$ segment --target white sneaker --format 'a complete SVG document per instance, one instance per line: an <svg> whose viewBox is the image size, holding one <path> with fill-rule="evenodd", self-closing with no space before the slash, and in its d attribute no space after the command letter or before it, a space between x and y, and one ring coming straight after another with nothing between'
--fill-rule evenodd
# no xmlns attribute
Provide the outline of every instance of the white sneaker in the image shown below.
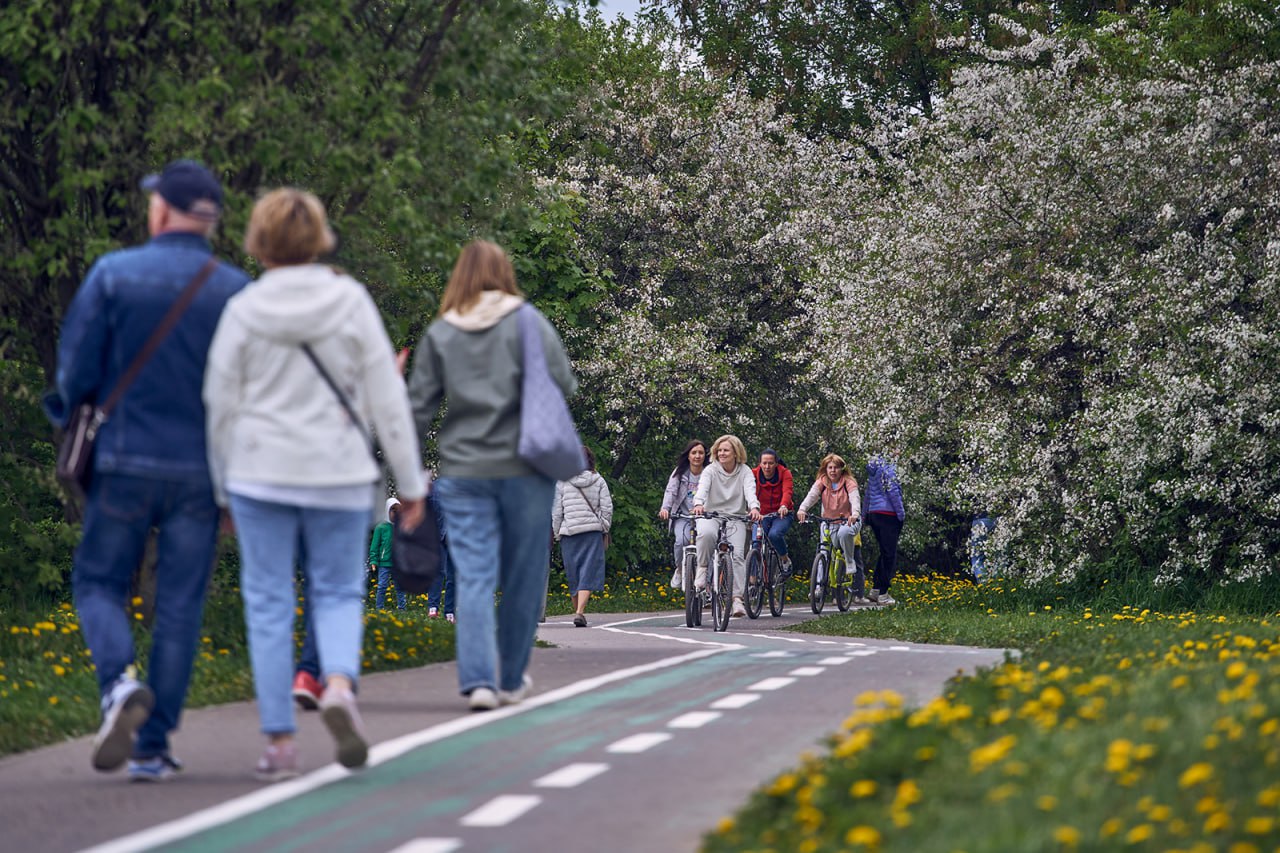
<svg viewBox="0 0 1280 853"><path fill-rule="evenodd" d="M697 591L704 591L707 587L707 569L699 569L695 576L694 586Z"/></svg>
<svg viewBox="0 0 1280 853"><path fill-rule="evenodd" d="M147 721L154 705L154 695L148 686L127 675L116 680L102 701L103 721L93 743L92 766L99 771L115 770L125 763L132 751L137 730Z"/></svg>
<svg viewBox="0 0 1280 853"><path fill-rule="evenodd" d="M880 595L879 591L873 587L867 594L867 598L873 603L879 603Z"/></svg>
<svg viewBox="0 0 1280 853"><path fill-rule="evenodd" d="M484 711L496 709L499 705L499 698L495 691L486 687L479 687L472 690L468 696L468 701L469 709L473 711Z"/></svg>
<svg viewBox="0 0 1280 853"><path fill-rule="evenodd" d="M511 691L501 690L498 691L498 700L501 705L510 705L519 704L532 692L533 680L527 672L523 677L521 686Z"/></svg>
<svg viewBox="0 0 1280 853"><path fill-rule="evenodd" d="M742 599L738 597L734 597L732 605L731 616L735 618L746 616L746 610Z"/></svg>
<svg viewBox="0 0 1280 853"><path fill-rule="evenodd" d="M881 593L877 600L877 604L881 605L881 606L896 605L896 600L891 597L888 593Z"/></svg>
<svg viewBox="0 0 1280 853"><path fill-rule="evenodd" d="M678 567L674 572L671 578L670 585L672 589L680 589L682 586L682 572Z"/></svg>
<svg viewBox="0 0 1280 853"><path fill-rule="evenodd" d="M322 721L335 740L336 753L335 758L338 763L347 768L361 767L367 763L369 747L368 740L352 691L347 689L337 690L329 688L325 692L320 704L320 709Z"/></svg>

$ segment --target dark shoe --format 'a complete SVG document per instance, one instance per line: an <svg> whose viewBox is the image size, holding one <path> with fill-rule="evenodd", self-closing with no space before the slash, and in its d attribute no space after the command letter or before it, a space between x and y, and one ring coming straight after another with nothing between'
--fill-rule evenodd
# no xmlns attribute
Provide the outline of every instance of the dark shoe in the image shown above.
<svg viewBox="0 0 1280 853"><path fill-rule="evenodd" d="M582 613L577 613L574 618L573 623L575 627L587 628L587 621L585 615Z"/></svg>
<svg viewBox="0 0 1280 853"><path fill-rule="evenodd" d="M171 755L166 753L161 755L137 759L131 759L128 764L128 776L131 782L162 782L169 781L183 769L183 764Z"/></svg>

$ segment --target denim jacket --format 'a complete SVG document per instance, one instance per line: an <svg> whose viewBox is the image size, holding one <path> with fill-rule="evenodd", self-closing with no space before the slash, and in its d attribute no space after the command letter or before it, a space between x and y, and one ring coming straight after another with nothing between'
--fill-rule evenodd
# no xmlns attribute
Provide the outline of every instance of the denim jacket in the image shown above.
<svg viewBox="0 0 1280 853"><path fill-rule="evenodd" d="M172 231L155 237L145 244L109 253L94 263L64 317L58 350L56 387L45 396L44 408L51 421L62 428L81 402L103 403L174 301L207 260L212 248L203 236ZM205 433L205 411L201 395L208 349L225 304L250 281L246 272L223 262L212 273L173 330L160 345L98 432L93 470L192 481L209 480Z"/></svg>

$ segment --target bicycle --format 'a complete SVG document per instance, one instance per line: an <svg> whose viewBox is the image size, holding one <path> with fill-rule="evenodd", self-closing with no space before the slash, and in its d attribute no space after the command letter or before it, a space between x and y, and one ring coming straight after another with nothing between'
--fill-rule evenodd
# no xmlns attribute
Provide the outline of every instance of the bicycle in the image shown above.
<svg viewBox="0 0 1280 853"><path fill-rule="evenodd" d="M710 593L713 629L719 633L727 630L732 608L733 578L732 561L734 548L727 535L727 521L750 522L749 517L715 512L708 512L699 517L718 521L717 541L709 565L710 582L708 586Z"/></svg>
<svg viewBox="0 0 1280 853"><path fill-rule="evenodd" d="M685 600L685 608L686 628L701 627L703 607L708 602L705 590L700 592L695 589L695 582L697 567L697 546L692 542L683 547L681 559L682 579L681 587ZM671 518L696 520L697 516L685 514L672 514ZM696 525L693 537L696 541Z"/></svg>
<svg viewBox="0 0 1280 853"><path fill-rule="evenodd" d="M821 522L820 544L816 554L810 576L810 591L809 595L811 610L816 615L821 613L825 605L829 577L834 576L835 581L831 588L834 600L841 612L847 612L855 599L854 582L855 578L859 579L859 588L863 582L863 568L858 546L855 544L854 573L851 573L843 550L834 543L831 525L848 523L848 518L835 518L817 517L817 521ZM859 522L856 541L860 541L861 526Z"/></svg>
<svg viewBox="0 0 1280 853"><path fill-rule="evenodd" d="M746 564L747 587L745 591L744 601L748 617L755 620L761 613L766 592L768 596L771 615L781 617L785 604L785 590L786 580L781 565L781 559L772 543L765 534L763 522L769 519L781 517L779 513L775 512L764 516L755 524Z"/></svg>

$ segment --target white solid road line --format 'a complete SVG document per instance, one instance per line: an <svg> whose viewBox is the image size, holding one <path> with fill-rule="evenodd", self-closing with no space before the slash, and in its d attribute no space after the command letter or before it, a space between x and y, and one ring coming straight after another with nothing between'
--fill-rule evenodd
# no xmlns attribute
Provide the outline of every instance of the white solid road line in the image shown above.
<svg viewBox="0 0 1280 853"><path fill-rule="evenodd" d="M265 809L348 777L353 773L334 763L298 778L274 784L174 820L88 848L81 853L134 853L173 842ZM528 699L523 703L480 714L465 714L449 721L375 745L371 750L368 765L373 767L399 757L419 747L547 705L593 691L610 684L720 653L741 646L725 645L721 647L695 651L585 679Z"/></svg>
<svg viewBox="0 0 1280 853"><path fill-rule="evenodd" d="M850 661L851 657L828 657L818 661L819 664L828 666L835 665L841 665Z"/></svg>
<svg viewBox="0 0 1280 853"><path fill-rule="evenodd" d="M804 666L792 670L787 674L794 676L814 676L819 675L826 671L826 668L821 666Z"/></svg>
<svg viewBox="0 0 1280 853"><path fill-rule="evenodd" d="M789 677L771 677L758 682L745 688L746 690L761 691L770 691L780 689L794 683L797 679Z"/></svg>
<svg viewBox="0 0 1280 853"><path fill-rule="evenodd" d="M462 847L462 840L454 838L418 838L394 849L389 853L452 853Z"/></svg>
<svg viewBox="0 0 1280 853"><path fill-rule="evenodd" d="M615 742L606 748L606 752L620 754L635 754L640 753L671 739L673 735L663 732L655 732L632 735Z"/></svg>
<svg viewBox="0 0 1280 853"><path fill-rule="evenodd" d="M575 787L609 770L609 765L604 763L576 763L568 765L538 779L532 783L534 787L553 788L570 788Z"/></svg>
<svg viewBox="0 0 1280 853"><path fill-rule="evenodd" d="M761 698L759 693L738 693L728 695L711 703L710 707L714 709L734 710L742 708Z"/></svg>
<svg viewBox="0 0 1280 853"><path fill-rule="evenodd" d="M501 795L461 818L460 822L463 826L474 827L495 827L507 825L538 805L542 798L536 795Z"/></svg>
<svg viewBox="0 0 1280 853"><path fill-rule="evenodd" d="M721 717L722 713L718 711L694 711L678 716L667 723L668 728L687 729L699 728Z"/></svg>

